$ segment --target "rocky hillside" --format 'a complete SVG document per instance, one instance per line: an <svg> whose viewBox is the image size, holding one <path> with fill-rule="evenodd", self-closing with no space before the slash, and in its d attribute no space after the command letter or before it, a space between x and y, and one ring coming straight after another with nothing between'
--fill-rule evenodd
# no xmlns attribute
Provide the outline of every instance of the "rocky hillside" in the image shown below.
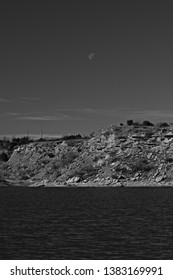
<svg viewBox="0 0 173 280"><path fill-rule="evenodd" d="M169 185L173 184L173 126L165 123L154 125L150 123L137 124L132 122L127 125L112 125L92 135L91 139L82 139L76 140L34 142L16 147L13 151L8 160L1 165L1 178L14 181L22 181L32 185L71 185L75 184L84 185L141 185Z"/></svg>

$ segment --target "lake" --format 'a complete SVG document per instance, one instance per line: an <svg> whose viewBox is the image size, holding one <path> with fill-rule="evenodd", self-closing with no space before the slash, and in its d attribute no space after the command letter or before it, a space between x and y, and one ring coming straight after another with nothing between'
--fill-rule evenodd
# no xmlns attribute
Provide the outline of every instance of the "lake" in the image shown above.
<svg viewBox="0 0 173 280"><path fill-rule="evenodd" d="M73 187L58 187L40 188L18 187L0 187L0 259L10 259L14 260L21 259L57 259L61 260L68 259L146 259L173 259L173 188L169 187L136 187L132 188L110 187Z"/></svg>

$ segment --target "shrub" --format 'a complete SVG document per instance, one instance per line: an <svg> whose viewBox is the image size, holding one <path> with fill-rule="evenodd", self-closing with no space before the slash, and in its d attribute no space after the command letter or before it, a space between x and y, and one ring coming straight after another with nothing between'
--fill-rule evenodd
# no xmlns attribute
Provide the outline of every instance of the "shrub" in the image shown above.
<svg viewBox="0 0 173 280"><path fill-rule="evenodd" d="M27 143L34 142L28 137L16 138L14 137L11 142L11 143L13 146L20 145L29 144Z"/></svg>
<svg viewBox="0 0 173 280"><path fill-rule="evenodd" d="M82 139L82 136L79 134L75 135L67 135L62 137L61 140L67 140L78 139Z"/></svg>
<svg viewBox="0 0 173 280"><path fill-rule="evenodd" d="M73 162L73 161L77 156L77 154L75 152L71 151L67 153L63 155L63 156L60 160L60 167L63 167Z"/></svg>
<svg viewBox="0 0 173 280"><path fill-rule="evenodd" d="M2 163L1 165L0 172L0 179L2 179L6 177L7 175L7 178L9 174L8 165L6 163Z"/></svg>
<svg viewBox="0 0 173 280"><path fill-rule="evenodd" d="M99 155L95 154L93 157L93 162L97 162L98 160L102 158L101 155Z"/></svg>
<svg viewBox="0 0 173 280"><path fill-rule="evenodd" d="M78 156L77 152L72 151L68 151L70 152L67 152L63 154L59 157L58 158L56 157L53 158L50 163L50 166L53 166L55 168L63 168L73 162L76 157Z"/></svg>
<svg viewBox="0 0 173 280"><path fill-rule="evenodd" d="M173 158L169 156L167 156L165 160L166 163L170 163L173 162Z"/></svg>
<svg viewBox="0 0 173 280"><path fill-rule="evenodd" d="M51 176L49 175L55 175L57 177L61 176L61 171L54 165L50 166L48 167L50 168L46 168L45 173L45 175Z"/></svg>
<svg viewBox="0 0 173 280"><path fill-rule="evenodd" d="M80 143L78 142L82 139L71 139L66 142L68 146L72 147L75 146L76 146Z"/></svg>
<svg viewBox="0 0 173 280"><path fill-rule="evenodd" d="M152 137L153 133L152 131L146 131L145 134L145 138L147 139Z"/></svg>
<svg viewBox="0 0 173 280"><path fill-rule="evenodd" d="M129 126L133 125L133 120L127 120L127 125Z"/></svg>
<svg viewBox="0 0 173 280"><path fill-rule="evenodd" d="M111 156L110 162L114 162L118 160L117 152L115 151L111 151L109 155L110 155L110 158Z"/></svg>
<svg viewBox="0 0 173 280"><path fill-rule="evenodd" d="M131 167L133 172L144 171L142 172L146 171L150 171L152 168L152 167L148 162L146 159L140 159L134 163Z"/></svg>
<svg viewBox="0 0 173 280"><path fill-rule="evenodd" d="M154 126L150 121L144 120L143 123L144 126Z"/></svg>
<svg viewBox="0 0 173 280"><path fill-rule="evenodd" d="M111 135L111 131L110 131L107 130L103 132L103 136L104 135L107 140L110 135Z"/></svg>
<svg viewBox="0 0 173 280"><path fill-rule="evenodd" d="M124 166L117 166L115 169L116 172L119 173L126 174L126 176L129 172L130 174L130 170L129 170Z"/></svg>
<svg viewBox="0 0 173 280"><path fill-rule="evenodd" d="M42 164L46 165L46 164L50 162L47 158L42 160Z"/></svg>
<svg viewBox="0 0 173 280"><path fill-rule="evenodd" d="M22 180L26 180L30 178L27 174L22 174L21 177Z"/></svg>
<svg viewBox="0 0 173 280"><path fill-rule="evenodd" d="M72 177L78 177L83 180L84 179L85 179L92 176L96 175L98 171L98 168L92 166L92 164L88 164L88 165L83 166L77 170L75 170L71 176Z"/></svg>
<svg viewBox="0 0 173 280"><path fill-rule="evenodd" d="M137 127L141 126L140 125L140 123L136 121L137 122L133 122L133 125Z"/></svg>
<svg viewBox="0 0 173 280"><path fill-rule="evenodd" d="M165 127L169 127L169 124L165 122L161 123L163 122L157 124L157 126L161 127L159 128Z"/></svg>
<svg viewBox="0 0 173 280"><path fill-rule="evenodd" d="M111 175L112 179L118 179L118 174L116 173L114 173Z"/></svg>
<svg viewBox="0 0 173 280"><path fill-rule="evenodd" d="M162 131L162 133L167 133L168 130L165 128L163 128Z"/></svg>
<svg viewBox="0 0 173 280"><path fill-rule="evenodd" d="M2 152L0 155L0 161L6 162L7 160L8 162L8 157L6 153Z"/></svg>
<svg viewBox="0 0 173 280"><path fill-rule="evenodd" d="M55 154L51 153L50 153L47 155L51 158L55 157Z"/></svg>

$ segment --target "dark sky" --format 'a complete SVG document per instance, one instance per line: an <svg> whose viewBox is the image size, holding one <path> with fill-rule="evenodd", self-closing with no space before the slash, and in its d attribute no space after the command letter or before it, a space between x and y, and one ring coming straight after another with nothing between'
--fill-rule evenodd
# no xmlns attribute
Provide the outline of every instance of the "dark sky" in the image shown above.
<svg viewBox="0 0 173 280"><path fill-rule="evenodd" d="M91 0L25 1L19 1L4 1L0 8L0 124L1 130L0 134L9 135L25 134L28 130L30 134L39 134L41 130L46 134L87 133L113 123L118 123L127 119L159 121L173 121L173 81L172 77L173 67L173 21L171 1L157 1L153 0L137 1L104 0L100 1ZM89 53L96 53L91 61L88 57Z"/></svg>

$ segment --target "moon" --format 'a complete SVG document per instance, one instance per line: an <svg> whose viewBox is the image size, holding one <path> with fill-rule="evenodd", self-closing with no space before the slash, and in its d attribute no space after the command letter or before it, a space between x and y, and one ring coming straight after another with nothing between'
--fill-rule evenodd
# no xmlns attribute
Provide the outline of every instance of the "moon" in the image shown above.
<svg viewBox="0 0 173 280"><path fill-rule="evenodd" d="M88 57L90 61L93 60L94 56L95 58L95 53L90 53L88 56Z"/></svg>

